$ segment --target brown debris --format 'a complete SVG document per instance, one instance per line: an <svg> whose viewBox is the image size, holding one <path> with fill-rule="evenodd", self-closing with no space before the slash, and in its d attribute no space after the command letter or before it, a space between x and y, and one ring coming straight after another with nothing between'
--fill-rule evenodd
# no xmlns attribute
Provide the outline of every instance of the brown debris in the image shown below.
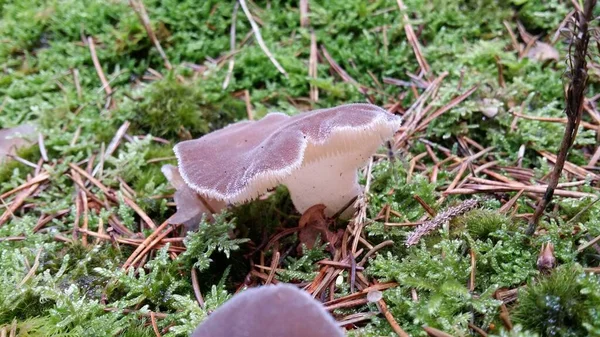
<svg viewBox="0 0 600 337"><path fill-rule="evenodd" d="M164 62L165 68L171 70L172 66L167 57L159 42L157 37L152 28L151 23L149 17L142 0L129 0L130 5L142 23L150 39L159 53Z"/></svg>
<svg viewBox="0 0 600 337"><path fill-rule="evenodd" d="M557 263L556 259L554 255L554 246L552 242L546 242L542 244L539 255L537 261L537 266L538 270L544 274L548 274L550 271L556 267Z"/></svg>
<svg viewBox="0 0 600 337"><path fill-rule="evenodd" d="M404 27L407 38L409 43L413 49L418 63L420 67L422 72L426 75L431 71L429 66L421 51L421 47L416 36L412 27L409 21L408 15L406 14L407 8L402 0L396 0L401 13L403 20Z"/></svg>
<svg viewBox="0 0 600 337"><path fill-rule="evenodd" d="M321 204L310 207L310 208L305 211L299 221L298 227L300 228L299 237L300 245L297 249L302 250L301 245L304 244L308 249L312 249L318 237L323 241L329 242L333 246L335 245L339 237L336 233L329 230L332 220L326 217L324 212L325 206Z"/></svg>
<svg viewBox="0 0 600 337"><path fill-rule="evenodd" d="M427 334L428 336L433 337L453 337L453 336L438 329L431 327L424 326L423 328Z"/></svg>
<svg viewBox="0 0 600 337"><path fill-rule="evenodd" d="M470 199L463 202L459 205L454 207L451 207L437 214L433 219L428 221L421 225L407 237L405 244L410 247L417 244L422 236L426 235L448 221L473 209L478 206L478 200Z"/></svg>

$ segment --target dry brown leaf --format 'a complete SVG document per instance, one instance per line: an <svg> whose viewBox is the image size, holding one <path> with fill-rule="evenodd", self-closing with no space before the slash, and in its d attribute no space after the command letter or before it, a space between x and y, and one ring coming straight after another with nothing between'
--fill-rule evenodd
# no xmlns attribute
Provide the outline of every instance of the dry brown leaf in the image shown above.
<svg viewBox="0 0 600 337"><path fill-rule="evenodd" d="M527 45L531 44L531 47L527 51L527 57L531 59L543 62L550 60L558 61L560 56L557 50L550 44L539 41L537 37L532 35L527 32L522 24L519 21L517 24L519 32L520 37L525 43Z"/></svg>
<svg viewBox="0 0 600 337"><path fill-rule="evenodd" d="M531 59L543 62L551 60L558 61L560 56L557 50L551 45L543 42L538 41L527 51L527 57Z"/></svg>
<svg viewBox="0 0 600 337"><path fill-rule="evenodd" d="M338 234L330 230L329 227L332 222L330 218L326 217L324 211L326 207L322 203L311 207L304 212L299 222L299 228L301 228L299 235L300 243L305 245L309 249L313 248L319 235L322 241L326 241L333 245L337 242ZM297 248L301 250L302 245Z"/></svg>

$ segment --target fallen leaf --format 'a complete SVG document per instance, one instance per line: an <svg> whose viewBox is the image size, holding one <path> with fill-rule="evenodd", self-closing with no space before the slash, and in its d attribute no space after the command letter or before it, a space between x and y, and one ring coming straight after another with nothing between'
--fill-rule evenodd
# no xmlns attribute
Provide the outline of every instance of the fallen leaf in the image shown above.
<svg viewBox="0 0 600 337"><path fill-rule="evenodd" d="M539 41L537 37L532 35L527 32L522 24L519 21L517 24L520 36L523 41L527 44L533 43L527 52L527 57L531 59L543 62L550 60L559 61L560 56L557 50L550 44Z"/></svg>
<svg viewBox="0 0 600 337"><path fill-rule="evenodd" d="M333 220L325 216L324 211L326 207L322 204L318 204L311 207L305 211L299 221L299 227L300 229L299 236L300 243L305 245L309 249L313 248L318 237L320 236L322 241L323 239L333 245L337 242L338 234L330 230L329 227ZM301 250L301 245L297 248Z"/></svg>
<svg viewBox="0 0 600 337"><path fill-rule="evenodd" d="M543 62L550 60L558 61L560 56L558 52L554 47L549 44L542 42L538 41L528 50L527 55L528 58Z"/></svg>

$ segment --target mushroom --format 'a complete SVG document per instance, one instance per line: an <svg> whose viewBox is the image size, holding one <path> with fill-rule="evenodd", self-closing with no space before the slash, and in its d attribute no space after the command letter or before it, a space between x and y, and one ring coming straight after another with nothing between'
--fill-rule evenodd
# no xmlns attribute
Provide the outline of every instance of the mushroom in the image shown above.
<svg viewBox="0 0 600 337"><path fill-rule="evenodd" d="M291 116L272 112L259 121L241 121L197 139L178 143L174 149L178 162L178 169L186 185L200 195L210 199L233 204L247 201L257 197L280 184L286 185L297 210L302 213L313 205L322 204L326 207L325 214L330 217L347 204L362 191L358 182L357 169L366 163L386 139L391 138L400 125L401 118L371 104L351 104L313 111ZM352 212L345 211L344 216L348 217Z"/></svg>
<svg viewBox="0 0 600 337"><path fill-rule="evenodd" d="M195 230L200 222L204 214L212 215L226 207L225 202L203 198L186 185L177 168L171 165L163 165L161 169L162 172L170 183L176 190L174 196L174 200L178 211L168 220L173 224L183 224L187 230Z"/></svg>
<svg viewBox="0 0 600 337"><path fill-rule="evenodd" d="M191 337L318 337L343 337L344 333L333 318L324 308L321 303L314 299L307 293L290 284L279 284L263 286L246 290L236 295L208 316L191 335Z"/></svg>
<svg viewBox="0 0 600 337"><path fill-rule="evenodd" d="M2 162L4 158L15 154L17 149L21 147L28 146L34 143L34 139L38 136L36 130L34 126L29 124L23 124L12 128L0 129L0 162Z"/></svg>

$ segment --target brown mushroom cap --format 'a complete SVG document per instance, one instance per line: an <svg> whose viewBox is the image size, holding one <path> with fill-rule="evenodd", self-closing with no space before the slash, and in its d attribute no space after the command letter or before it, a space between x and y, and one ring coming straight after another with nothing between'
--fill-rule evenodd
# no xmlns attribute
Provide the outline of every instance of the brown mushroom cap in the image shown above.
<svg viewBox="0 0 600 337"><path fill-rule="evenodd" d="M231 203L244 202L265 193L269 189L281 184L287 185L297 210L302 212L311 206L320 203L326 206L328 215L335 212L360 192L356 172L381 145L384 140L390 138L400 126L400 118L376 106L368 104L350 104L333 108L317 110L292 116L279 113L271 113L259 121L246 121L237 123L194 140L178 143L174 149L182 177L188 186L201 195Z"/></svg>
<svg viewBox="0 0 600 337"><path fill-rule="evenodd" d="M215 212L219 212L227 206L224 202L201 197L193 190L186 185L181 176L177 168L171 165L163 165L161 170L169 182L176 190L174 196L174 200L178 211L168 220L172 224L183 224L187 230L195 230L205 214L209 215Z"/></svg>
<svg viewBox="0 0 600 337"><path fill-rule="evenodd" d="M324 308L321 304L304 291L292 285L286 284L278 284L249 289L236 295L208 316L193 333L190 337L344 337L343 333L333 318Z"/></svg>

